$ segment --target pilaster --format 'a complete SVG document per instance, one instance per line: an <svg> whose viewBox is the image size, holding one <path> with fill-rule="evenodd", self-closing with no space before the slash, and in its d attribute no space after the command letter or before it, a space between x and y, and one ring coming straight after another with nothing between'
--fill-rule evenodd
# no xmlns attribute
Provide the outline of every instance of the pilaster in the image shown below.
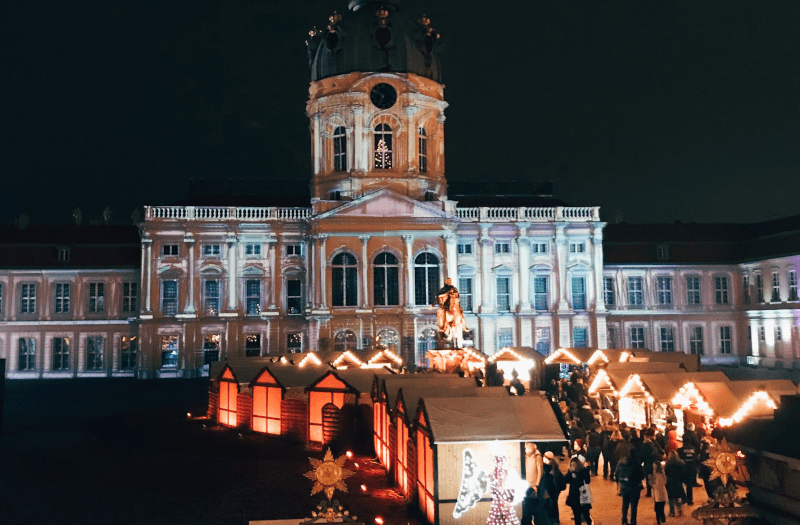
<svg viewBox="0 0 800 525"><path fill-rule="evenodd" d="M565 312L569 311L570 307L567 297L567 282L568 284L566 264L567 262L568 249L567 240L565 234L566 224L561 223L556 225L556 231L554 241L557 272L556 277L557 282L555 284L558 294L557 307L557 311L561 312Z"/></svg>
<svg viewBox="0 0 800 525"><path fill-rule="evenodd" d="M414 284L413 277L413 247L414 235L401 235L406 247L406 259L405 263L407 271L406 296L406 307L411 309L414 305L414 298L413 294L414 290L413 285Z"/></svg>
<svg viewBox="0 0 800 525"><path fill-rule="evenodd" d="M368 243L371 237L369 234L359 235L362 245L361 262L361 269L362 285L360 286L361 292L361 299L360 303L362 308L365 309L369 308L369 302L368 295L369 297L368 274Z"/></svg>
<svg viewBox="0 0 800 525"><path fill-rule="evenodd" d="M228 312L235 312L237 309L237 271L236 262L237 260L236 253L238 245L238 240L235 234L229 233L226 240L228 247L228 265L227 272L228 298L228 303L227 308Z"/></svg>
<svg viewBox="0 0 800 525"><path fill-rule="evenodd" d="M518 253L519 293L518 292L519 302L518 311L528 313L531 311L530 288L529 284L530 250L530 241L528 237L528 229L532 224L523 222L517 224L518 229L517 242Z"/></svg>
<svg viewBox="0 0 800 525"><path fill-rule="evenodd" d="M453 279L454 282L457 286L457 237L452 231L447 231L442 236L445 242L446 250L446 266L447 272L445 277Z"/></svg>
<svg viewBox="0 0 800 525"><path fill-rule="evenodd" d="M195 239L191 233L187 233L184 237L184 242L186 245L188 253L188 292L187 299L184 310L184 314L191 315L196 314L195 301Z"/></svg>
<svg viewBox="0 0 800 525"><path fill-rule="evenodd" d="M481 232L478 240L480 247L480 269L482 290L481 291L481 300L480 313L489 313L494 312L492 300L491 285L492 283L491 279L492 247L494 242L489 235L489 230L493 224L480 224Z"/></svg>

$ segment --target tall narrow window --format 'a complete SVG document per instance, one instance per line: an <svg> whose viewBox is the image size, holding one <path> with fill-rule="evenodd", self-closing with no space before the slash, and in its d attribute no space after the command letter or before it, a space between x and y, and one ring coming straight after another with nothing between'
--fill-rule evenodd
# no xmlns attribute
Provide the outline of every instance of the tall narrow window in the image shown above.
<svg viewBox="0 0 800 525"><path fill-rule="evenodd" d="M782 329L780 324L776 324L775 329L775 341L779 341L778 342L782 341Z"/></svg>
<svg viewBox="0 0 800 525"><path fill-rule="evenodd" d="M572 277L571 281L572 287L572 304L573 310L586 310L585 277Z"/></svg>
<svg viewBox="0 0 800 525"><path fill-rule="evenodd" d="M534 276L534 306L535 310L540 312L547 311L549 307L548 280L548 276Z"/></svg>
<svg viewBox="0 0 800 525"><path fill-rule="evenodd" d="M459 277L459 287L458 285L459 292L460 304L464 312L473 312L473 281L472 277Z"/></svg>
<svg viewBox="0 0 800 525"><path fill-rule="evenodd" d="M219 361L220 351L220 342L221 338L220 334L206 334L204 337L203 349L204 357L204 365L210 365L210 363Z"/></svg>
<svg viewBox="0 0 800 525"><path fill-rule="evenodd" d="M438 300L439 278L439 260L437 256L429 252L422 252L415 259L415 304L420 306L427 305L434 305Z"/></svg>
<svg viewBox="0 0 800 525"><path fill-rule="evenodd" d="M674 352L675 349L674 344L674 331L673 327L669 326L661 326L660 329L660 344L662 352Z"/></svg>
<svg viewBox="0 0 800 525"><path fill-rule="evenodd" d="M759 303L764 303L764 297L763 278L761 273L756 273L755 278L757 293L757 299Z"/></svg>
<svg viewBox="0 0 800 525"><path fill-rule="evenodd" d="M55 313L68 313L70 310L70 283L55 283L55 298L54 309Z"/></svg>
<svg viewBox="0 0 800 525"><path fill-rule="evenodd" d="M245 357L257 357L261 355L261 334L246 334L245 339Z"/></svg>
<svg viewBox="0 0 800 525"><path fill-rule="evenodd" d="M720 354L731 354L731 346L732 342L731 337L731 326L720 326L720 341L719 348Z"/></svg>
<svg viewBox="0 0 800 525"><path fill-rule="evenodd" d="M120 370L130 370L136 368L138 351L138 340L136 336L129 337L124 335L121 339L120 366Z"/></svg>
<svg viewBox="0 0 800 525"><path fill-rule="evenodd" d="M749 304L751 300L750 294L750 290L749 286L750 284L749 279L749 275L745 274L742 277L743 301L745 304Z"/></svg>
<svg viewBox="0 0 800 525"><path fill-rule="evenodd" d="M343 126L339 126L334 129L333 136L334 157L333 157L334 171L339 172L347 171L347 145L346 128Z"/></svg>
<svg viewBox="0 0 800 525"><path fill-rule="evenodd" d="M617 348L616 339L616 328L612 326L607 326L607 345L609 349L613 349Z"/></svg>
<svg viewBox="0 0 800 525"><path fill-rule="evenodd" d="M19 338L19 350L18 371L30 371L35 369L35 359L36 341L32 338Z"/></svg>
<svg viewBox="0 0 800 525"><path fill-rule="evenodd" d="M615 279L612 277L603 277L603 292L604 302L606 306L615 306L615 289L614 291Z"/></svg>
<svg viewBox="0 0 800 525"><path fill-rule="evenodd" d="M351 351L355 351L357 348L357 338L354 332L348 330L336 332L334 339L334 350L338 352Z"/></svg>
<svg viewBox="0 0 800 525"><path fill-rule="evenodd" d="M53 371L63 371L69 369L69 338L56 337L52 339L53 361Z"/></svg>
<svg viewBox="0 0 800 525"><path fill-rule="evenodd" d="M421 331L417 338L417 346L416 363L421 366L425 364L427 360L426 355L429 350L433 350L437 348L437 335L435 330L431 328L428 328Z"/></svg>
<svg viewBox="0 0 800 525"><path fill-rule="evenodd" d="M398 260L393 254L386 252L382 252L375 257L373 270L374 274L374 302L375 306L394 306L399 305L399 271Z"/></svg>
<svg viewBox="0 0 800 525"><path fill-rule="evenodd" d="M36 312L36 283L21 284L20 303L20 314L32 314Z"/></svg>
<svg viewBox="0 0 800 525"><path fill-rule="evenodd" d="M631 348L635 349L640 348L645 348L644 327L638 326L634 326L630 328L631 340Z"/></svg>
<svg viewBox="0 0 800 525"><path fill-rule="evenodd" d="M396 353L399 351L399 334L394 330L390 329L386 329L379 332L376 338L376 344L382 344L389 350Z"/></svg>
<svg viewBox="0 0 800 525"><path fill-rule="evenodd" d="M253 280L246 280L245 283L246 309L247 315L253 316L256 315L260 315L261 311L261 284L259 280L251 279Z"/></svg>
<svg viewBox="0 0 800 525"><path fill-rule="evenodd" d="M797 270L790 270L788 273L789 288L789 292L788 301L798 301L798 287Z"/></svg>
<svg viewBox="0 0 800 525"><path fill-rule="evenodd" d="M302 311L302 283L300 279L287 279L287 312L290 314L300 314Z"/></svg>
<svg viewBox="0 0 800 525"><path fill-rule="evenodd" d="M549 356L550 352L550 328L537 328L535 331L535 345L536 351L545 356Z"/></svg>
<svg viewBox="0 0 800 525"><path fill-rule="evenodd" d="M694 308L700 307L701 301L700 280L699 276L686 276L687 300L687 307Z"/></svg>
<svg viewBox="0 0 800 525"><path fill-rule="evenodd" d="M510 311L510 278L506 277L498 277L496 281L497 283L497 311L502 312L506 312Z"/></svg>
<svg viewBox="0 0 800 525"><path fill-rule="evenodd" d="M632 308L643 308L643 277L628 277L627 281L628 283L628 305Z"/></svg>
<svg viewBox="0 0 800 525"><path fill-rule="evenodd" d="M86 369L95 371L103 369L103 360L104 340L102 336L89 336L86 340Z"/></svg>
<svg viewBox="0 0 800 525"><path fill-rule="evenodd" d="M717 304L728 304L729 300L728 295L729 286L727 277L715 277L715 298Z"/></svg>
<svg viewBox="0 0 800 525"><path fill-rule="evenodd" d="M122 312L137 312L138 308L138 283L134 282L123 282L122 305Z"/></svg>
<svg viewBox="0 0 800 525"><path fill-rule="evenodd" d="M390 125L381 123L377 125L374 132L374 167L377 169L392 169L392 131Z"/></svg>
<svg viewBox="0 0 800 525"><path fill-rule="evenodd" d="M780 285L779 272L775 271L772 274L772 285L771 302L780 302Z"/></svg>
<svg viewBox="0 0 800 525"><path fill-rule="evenodd" d="M89 283L89 297L88 312L103 312L104 308L104 283Z"/></svg>
<svg viewBox="0 0 800 525"><path fill-rule="evenodd" d="M657 277L656 280L658 305L663 306L672 306L672 277Z"/></svg>
<svg viewBox="0 0 800 525"><path fill-rule="evenodd" d="M204 285L204 310L207 315L219 315L220 289L220 284L219 280L214 279L212 280L205 280Z"/></svg>
<svg viewBox="0 0 800 525"><path fill-rule="evenodd" d="M702 327L699 326L689 327L689 339L690 353L697 355L703 355L703 333Z"/></svg>
<svg viewBox="0 0 800 525"><path fill-rule="evenodd" d="M162 281L162 314L166 316L176 316L178 309L178 281L170 280L168 281Z"/></svg>
<svg viewBox="0 0 800 525"><path fill-rule="evenodd" d="M165 368L173 368L177 367L178 357L178 335L163 335L161 338L161 366Z"/></svg>
<svg viewBox="0 0 800 525"><path fill-rule="evenodd" d="M511 328L499 328L497 334L497 350L507 347L513 347L513 333Z"/></svg>
<svg viewBox="0 0 800 525"><path fill-rule="evenodd" d="M422 174L427 172L427 162L428 158L427 151L427 140L426 131L423 127L419 127L418 132L418 139L419 161L419 170Z"/></svg>
<svg viewBox="0 0 800 525"><path fill-rule="evenodd" d="M588 345L588 329L585 327L575 327L573 330L573 348L586 348Z"/></svg>
<svg viewBox="0 0 800 525"><path fill-rule="evenodd" d="M333 258L332 263L332 286L333 290L332 303L333 306L357 306L357 274L358 270L357 265L356 258L352 255L348 253L340 253Z"/></svg>
<svg viewBox="0 0 800 525"><path fill-rule="evenodd" d="M287 336L287 351L290 353L298 353L302 352L302 333L288 333Z"/></svg>

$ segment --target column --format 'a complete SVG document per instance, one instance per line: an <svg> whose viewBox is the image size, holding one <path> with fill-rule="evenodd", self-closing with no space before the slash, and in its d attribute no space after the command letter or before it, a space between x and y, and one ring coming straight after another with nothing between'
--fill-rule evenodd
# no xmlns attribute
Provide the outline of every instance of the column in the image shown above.
<svg viewBox="0 0 800 525"><path fill-rule="evenodd" d="M316 112L313 116L313 143L314 173L315 175L320 173L321 161L322 153L321 149L320 114Z"/></svg>
<svg viewBox="0 0 800 525"><path fill-rule="evenodd" d="M320 241L318 263L320 275L319 282L320 297L321 309L328 309L327 300L326 271L327 261L327 254L326 247L327 235L319 235L318 237Z"/></svg>
<svg viewBox="0 0 800 525"><path fill-rule="evenodd" d="M491 297L492 297L491 288L492 281L491 276L492 251L493 241L489 236L489 230L492 224L480 224L481 232L479 237L480 251L480 267L482 290L481 297L482 301L480 309L481 313L493 312Z"/></svg>
<svg viewBox="0 0 800 525"><path fill-rule="evenodd" d="M412 118L418 111L418 106L406 106L405 112L408 117L407 123L408 137L408 163L407 170L410 171L415 165L415 153L416 149L415 145L415 141L417 137L416 121Z"/></svg>
<svg viewBox="0 0 800 525"><path fill-rule="evenodd" d="M364 148L362 143L364 142L362 121L361 117L363 113L363 106L353 106L352 110L354 117L354 127L353 146L354 150L353 159L353 171L365 170L362 157Z"/></svg>
<svg viewBox="0 0 800 525"><path fill-rule="evenodd" d="M304 240L304 250L306 277L306 308L311 309L315 308L315 294L313 269L314 267L313 258L315 246L315 241L313 237L309 237Z"/></svg>
<svg viewBox="0 0 800 525"><path fill-rule="evenodd" d="M455 286L458 286L457 277L457 236L452 232L447 232L443 234L446 247L446 276L444 277L453 279Z"/></svg>
<svg viewBox="0 0 800 525"><path fill-rule="evenodd" d="M529 223L517 223L518 230L517 243L518 252L519 294L518 293L519 301L518 311L523 312L531 312L531 304L529 284L530 250L530 242L528 236L527 231L531 224Z"/></svg>
<svg viewBox="0 0 800 525"><path fill-rule="evenodd" d="M145 263L143 266L144 295L145 303L145 312L152 312L151 301L152 292L151 287L152 261L152 239L148 237L142 239L143 246L146 246Z"/></svg>
<svg viewBox="0 0 800 525"><path fill-rule="evenodd" d="M361 308L369 308L368 267L368 243L371 236L367 234L364 235L359 235L362 244L361 263L361 275L362 279L361 292Z"/></svg>
<svg viewBox="0 0 800 525"><path fill-rule="evenodd" d="M414 237L411 235L403 235L402 237L405 243L406 249L406 265L407 273L406 294L406 307L410 308L414 306L413 269L413 245Z"/></svg>
<svg viewBox="0 0 800 525"><path fill-rule="evenodd" d="M238 244L235 234L230 233L227 238L228 250L228 266L227 270L228 282L228 302L227 311L237 311L237 279L236 256L236 252Z"/></svg>
<svg viewBox="0 0 800 525"><path fill-rule="evenodd" d="M270 292L270 304L268 308L269 311L273 311L277 310L276 298L277 296L277 282L280 277L278 273L276 252L277 242L277 237L271 235L267 240L267 244L269 252L270 284L271 289Z"/></svg>
<svg viewBox="0 0 800 525"><path fill-rule="evenodd" d="M191 233L187 233L184 238L184 243L186 244L188 253L188 295L184 310L184 314L193 314L197 311L194 304L195 294L195 282L194 278L195 264L195 254L194 250L195 246L195 241Z"/></svg>
<svg viewBox="0 0 800 525"><path fill-rule="evenodd" d="M556 224L555 240L556 272L556 281L555 285L558 293L557 310L561 312L568 311L570 307L567 297L568 284L566 262L567 262L568 248L565 232L566 224Z"/></svg>
<svg viewBox="0 0 800 525"><path fill-rule="evenodd" d="M346 148L346 168L348 172L352 171L354 167L354 155L355 157L354 148L355 143L354 134L354 127L350 126L346 126L346 137L347 141Z"/></svg>
<svg viewBox="0 0 800 525"><path fill-rule="evenodd" d="M603 250L602 246L603 238L602 223L596 223L594 226L592 239L594 271L594 276L596 284L596 291L595 312L606 312L603 292L604 288L603 279ZM672 294L677 295L677 288Z"/></svg>

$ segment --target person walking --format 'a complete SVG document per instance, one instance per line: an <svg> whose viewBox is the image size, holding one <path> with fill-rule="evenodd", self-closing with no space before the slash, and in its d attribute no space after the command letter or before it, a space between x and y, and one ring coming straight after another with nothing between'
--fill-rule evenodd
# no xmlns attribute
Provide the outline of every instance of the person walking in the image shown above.
<svg viewBox="0 0 800 525"><path fill-rule="evenodd" d="M644 470L648 474L652 472L654 462L661 462L663 456L663 452L654 440L655 432L649 429L645 433L644 440L641 447L640 456ZM646 497L651 497L651 485L648 478Z"/></svg>
<svg viewBox="0 0 800 525"><path fill-rule="evenodd" d="M653 463L652 473L648 475L649 484L652 489L652 494L657 525L661 525L666 522L666 517L664 511L666 503L668 499L668 495L666 487L667 480L661 460Z"/></svg>
<svg viewBox="0 0 800 525"><path fill-rule="evenodd" d="M558 524L560 520L558 502L560 493L565 487L565 481L554 455L551 451L547 451L543 455L542 477L538 491L538 496L544 503L544 508L552 524Z"/></svg>
<svg viewBox="0 0 800 525"><path fill-rule="evenodd" d="M622 497L622 525L636 525L637 521L638 505L641 493L644 474L641 464L636 456L635 450L631 449L628 456L620 461L616 470L618 494ZM629 506L630 508L630 523L627 518Z"/></svg>
<svg viewBox="0 0 800 525"><path fill-rule="evenodd" d="M684 463L678 456L677 451L673 450L668 453L666 462L664 469L667 480L666 485L670 510L669 517L676 517L676 506L678 516L682 516L682 507L683 501L686 497L683 486L683 482L685 473L685 467Z"/></svg>
<svg viewBox="0 0 800 525"><path fill-rule="evenodd" d="M588 447L587 452L587 459L589 463L588 467L592 476L598 476L599 459L602 452L603 434L600 424L596 424L588 433L587 436Z"/></svg>
<svg viewBox="0 0 800 525"><path fill-rule="evenodd" d="M616 481L616 470L618 462L616 454L616 449L619 443L623 441L622 435L618 430L614 429L611 433L608 439L604 444L603 454L607 465L608 465L608 472L612 481ZM605 477L606 469L604 465L604 475Z"/></svg>
<svg viewBox="0 0 800 525"><path fill-rule="evenodd" d="M565 475L565 480L569 487L566 503L572 510L575 522L575 525L581 525L583 519L588 525L592 525L592 520L590 514L592 499L590 487L590 474L589 470L579 458L575 457L570 460L569 472Z"/></svg>
<svg viewBox="0 0 800 525"><path fill-rule="evenodd" d="M693 489L697 484L697 451L690 441L684 441L682 447L677 451L680 458L684 463L684 477L683 481L685 488L685 492L686 496L684 502L688 505L693 505Z"/></svg>

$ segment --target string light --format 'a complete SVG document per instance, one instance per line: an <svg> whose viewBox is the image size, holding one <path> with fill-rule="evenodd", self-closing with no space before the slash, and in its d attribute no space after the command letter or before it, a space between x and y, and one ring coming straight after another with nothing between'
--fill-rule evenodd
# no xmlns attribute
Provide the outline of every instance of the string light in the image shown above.
<svg viewBox="0 0 800 525"><path fill-rule="evenodd" d="M607 372L603 369L599 369L597 373L588 390L589 394L594 394L604 383L606 388L611 389L615 396L619 396L619 393L616 388L613 382Z"/></svg>
<svg viewBox="0 0 800 525"><path fill-rule="evenodd" d="M307 362L311 361L316 365L320 365L322 364L318 357L313 353L308 353L300 362L298 366L300 367L304 367L307 363Z"/></svg>
<svg viewBox="0 0 800 525"><path fill-rule="evenodd" d="M630 353L626 351L623 351L620 355L619 362L627 362L630 357Z"/></svg>
<svg viewBox="0 0 800 525"><path fill-rule="evenodd" d="M636 385L639 389L639 391L647 400L652 405L655 401L654 397L646 387L638 374L632 374L617 395L620 398L627 396Z"/></svg>
<svg viewBox="0 0 800 525"><path fill-rule="evenodd" d="M338 369L346 369L349 367L345 365L340 365L345 359L349 360L354 365L358 367L363 367L364 363L349 350L348 350L343 353L333 362L333 366Z"/></svg>
<svg viewBox="0 0 800 525"><path fill-rule="evenodd" d="M487 473L482 469L473 456L473 452L469 449L464 449L463 456L462 476L459 493L453 513L453 518L458 519L475 506L488 489L489 481Z"/></svg>
<svg viewBox="0 0 800 525"><path fill-rule="evenodd" d="M562 356L573 361L574 363L578 365L582 364L580 360L573 354L564 348L561 348L546 358L545 361L546 364L550 364L554 362L558 358Z"/></svg>
<svg viewBox="0 0 800 525"><path fill-rule="evenodd" d="M386 363L378 361L382 358L387 358L392 361L398 366L402 366L403 362L403 359L393 352L387 349L381 351L371 358L366 364L362 362L361 367L364 368L382 368Z"/></svg>
<svg viewBox="0 0 800 525"><path fill-rule="evenodd" d="M752 410L757 403L762 402L766 404L769 408L774 410L778 407L766 391L755 391L731 418L719 418L719 425L725 427L730 426L734 423L738 423L746 417Z"/></svg>
<svg viewBox="0 0 800 525"><path fill-rule="evenodd" d="M606 354L599 349L595 351L587 362L587 364L591 365L595 363L597 361L601 359L606 363L610 362L609 361L608 357L605 355Z"/></svg>
<svg viewBox="0 0 800 525"><path fill-rule="evenodd" d="M674 407L679 408L689 407L693 403L695 403L701 413L706 416L711 417L715 414L714 413L709 404L701 394L693 382L689 382L680 388L677 394L673 397L672 404Z"/></svg>

